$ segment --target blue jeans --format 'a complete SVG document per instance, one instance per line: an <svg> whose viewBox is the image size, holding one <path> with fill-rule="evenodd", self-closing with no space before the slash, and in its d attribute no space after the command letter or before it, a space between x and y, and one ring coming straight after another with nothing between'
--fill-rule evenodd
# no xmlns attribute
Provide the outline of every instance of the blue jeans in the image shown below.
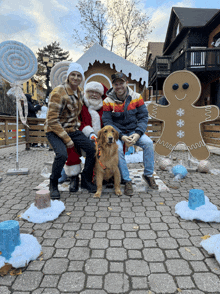
<svg viewBox="0 0 220 294"><path fill-rule="evenodd" d="M140 146L143 150L143 157L144 171L144 175L148 176L152 176L154 171L154 158L153 141L145 134L143 134L138 140L135 145ZM118 146L119 164L119 168L121 175L122 179L127 182L131 180L129 176L129 172L125 158L125 156L123 150L123 146L124 142L120 140L116 142ZM135 133L136 132L132 132L128 134L125 135L129 136Z"/></svg>

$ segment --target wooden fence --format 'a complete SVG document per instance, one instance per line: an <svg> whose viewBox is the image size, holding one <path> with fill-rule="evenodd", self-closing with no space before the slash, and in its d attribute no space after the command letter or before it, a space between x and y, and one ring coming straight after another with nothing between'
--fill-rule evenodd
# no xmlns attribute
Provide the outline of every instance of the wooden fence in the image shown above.
<svg viewBox="0 0 220 294"><path fill-rule="evenodd" d="M19 144L26 144L26 149L27 151L32 143L40 143L49 144L44 131L44 123L45 119L32 118L28 118L27 123L30 128L25 127L19 120L19 130L18 134L19 138ZM0 116L0 149L16 145L16 117L8 116ZM201 127L203 138L206 143L215 146L220 147L220 116L218 119L212 122L207 123L203 123ZM161 134L163 126L163 122L153 119L149 119L148 125L146 133L153 141L154 143L157 141Z"/></svg>
<svg viewBox="0 0 220 294"><path fill-rule="evenodd" d="M29 126L29 128L23 125L19 119L19 121L18 130L19 128L18 135L19 139L18 140L19 144L26 144L26 150L30 149L30 145L33 143L42 143L49 144L44 131L44 123L45 119L32 118L28 118L27 123ZM0 148L4 148L17 145L16 144L16 117L8 116L0 116Z"/></svg>
<svg viewBox="0 0 220 294"><path fill-rule="evenodd" d="M218 147L220 147L220 117L216 120L211 122L203 123L202 126L202 132L203 138L206 144L212 145Z"/></svg>

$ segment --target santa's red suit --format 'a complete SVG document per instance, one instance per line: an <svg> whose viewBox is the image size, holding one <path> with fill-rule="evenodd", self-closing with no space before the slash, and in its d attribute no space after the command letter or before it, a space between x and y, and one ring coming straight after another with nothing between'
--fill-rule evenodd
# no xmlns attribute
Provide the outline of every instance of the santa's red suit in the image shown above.
<svg viewBox="0 0 220 294"><path fill-rule="evenodd" d="M88 99L84 96L84 104L79 118L81 122L81 125L79 129L81 131L90 139L92 134L98 135L98 131L103 127L102 121L103 107L103 100L108 89L103 85L99 83L95 82L89 82L85 88L85 92L89 90L98 91L96 92L101 92L100 86L105 88L103 90L104 94L102 98L94 104ZM65 172L68 177L77 176L81 171L81 162L79 154L75 150L74 148L67 148L68 158L65 164L64 168Z"/></svg>

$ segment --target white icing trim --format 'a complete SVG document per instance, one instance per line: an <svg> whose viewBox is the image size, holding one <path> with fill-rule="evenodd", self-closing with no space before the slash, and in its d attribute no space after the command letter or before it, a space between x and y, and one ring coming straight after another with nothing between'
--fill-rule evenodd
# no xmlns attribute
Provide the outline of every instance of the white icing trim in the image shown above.
<svg viewBox="0 0 220 294"><path fill-rule="evenodd" d="M119 72L121 71L127 76L131 75L131 79L142 82L140 83L143 84L145 83L146 88L148 85L148 71L147 71L136 65L127 60L108 50L96 43L81 56L76 62L82 65L84 71L85 73L88 69L90 64L94 64L95 61L99 61L101 63L105 62L105 63L110 65L110 69L111 67L113 70L115 65L115 70Z"/></svg>

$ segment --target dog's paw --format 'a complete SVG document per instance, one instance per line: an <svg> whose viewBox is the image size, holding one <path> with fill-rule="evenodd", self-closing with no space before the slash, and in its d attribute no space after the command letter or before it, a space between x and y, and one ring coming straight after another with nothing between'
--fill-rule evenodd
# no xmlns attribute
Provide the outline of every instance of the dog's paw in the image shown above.
<svg viewBox="0 0 220 294"><path fill-rule="evenodd" d="M120 189L116 189L118 190L115 190L115 194L118 196L121 196L122 194L121 190Z"/></svg>
<svg viewBox="0 0 220 294"><path fill-rule="evenodd" d="M97 191L94 195L93 198L100 198L101 194L102 193Z"/></svg>

